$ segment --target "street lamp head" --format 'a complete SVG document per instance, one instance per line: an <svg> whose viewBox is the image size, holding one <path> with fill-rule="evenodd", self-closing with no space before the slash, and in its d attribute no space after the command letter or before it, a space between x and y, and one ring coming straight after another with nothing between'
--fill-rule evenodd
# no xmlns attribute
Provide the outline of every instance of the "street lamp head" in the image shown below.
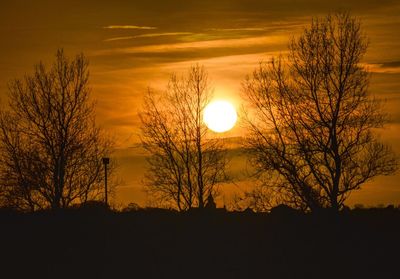
<svg viewBox="0 0 400 279"><path fill-rule="evenodd" d="M111 159L107 157L103 157L102 160L103 164L105 165L109 164L110 160Z"/></svg>

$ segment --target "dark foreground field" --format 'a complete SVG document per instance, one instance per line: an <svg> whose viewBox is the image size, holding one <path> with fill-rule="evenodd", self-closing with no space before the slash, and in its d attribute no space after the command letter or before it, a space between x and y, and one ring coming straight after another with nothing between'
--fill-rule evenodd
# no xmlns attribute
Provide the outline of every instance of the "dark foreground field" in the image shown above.
<svg viewBox="0 0 400 279"><path fill-rule="evenodd" d="M158 210L149 210L127 213L115 213L103 211L77 210L54 213L44 212L24 215L4 212L0 214L1 260L0 278L189 278L396 278L400 278L400 211L393 209L351 211L336 217L326 215L320 216L289 214L263 214L212 212L194 212L182 214Z"/></svg>

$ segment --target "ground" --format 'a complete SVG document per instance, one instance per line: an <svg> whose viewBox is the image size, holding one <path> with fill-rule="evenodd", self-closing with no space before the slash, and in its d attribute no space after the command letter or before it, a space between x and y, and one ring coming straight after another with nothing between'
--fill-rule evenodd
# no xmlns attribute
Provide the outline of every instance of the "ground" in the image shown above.
<svg viewBox="0 0 400 279"><path fill-rule="evenodd" d="M155 209L142 210L125 213L116 213L103 210L70 210L58 212L41 212L33 214L23 214L11 212L0 212L1 259L0 263L2 278L209 278L400 278L398 267L400 240L400 210L388 209L353 210L339 215L325 214L317 215L278 211L271 214L237 213L213 210L214 211L180 213Z"/></svg>

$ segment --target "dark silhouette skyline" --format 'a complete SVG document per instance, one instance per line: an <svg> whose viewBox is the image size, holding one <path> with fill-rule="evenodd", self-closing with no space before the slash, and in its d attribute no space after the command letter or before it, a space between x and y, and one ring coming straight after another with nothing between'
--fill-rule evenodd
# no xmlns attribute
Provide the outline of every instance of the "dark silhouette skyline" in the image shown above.
<svg viewBox="0 0 400 279"><path fill-rule="evenodd" d="M54 212L38 212L34 214L18 214L4 211L0 211L0 237L2 241L0 260L1 276L5 278L198 278L347 278L397 278L400 225L400 209L360 209L343 212L338 216L302 214L278 207L269 214L256 214L248 211L240 213L207 210L203 213L196 211L182 213L159 209L134 210L126 213L115 213L95 205Z"/></svg>

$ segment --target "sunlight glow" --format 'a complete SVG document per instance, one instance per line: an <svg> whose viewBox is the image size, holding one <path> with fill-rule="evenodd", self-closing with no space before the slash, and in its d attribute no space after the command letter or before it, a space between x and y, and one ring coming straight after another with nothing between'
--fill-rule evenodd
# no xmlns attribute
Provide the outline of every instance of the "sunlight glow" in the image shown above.
<svg viewBox="0 0 400 279"><path fill-rule="evenodd" d="M204 115L203 120L207 127L213 131L220 133L228 131L233 128L237 120L237 115L235 107L229 102L222 100L217 100L219 101L214 101L207 105L204 111Z"/></svg>

